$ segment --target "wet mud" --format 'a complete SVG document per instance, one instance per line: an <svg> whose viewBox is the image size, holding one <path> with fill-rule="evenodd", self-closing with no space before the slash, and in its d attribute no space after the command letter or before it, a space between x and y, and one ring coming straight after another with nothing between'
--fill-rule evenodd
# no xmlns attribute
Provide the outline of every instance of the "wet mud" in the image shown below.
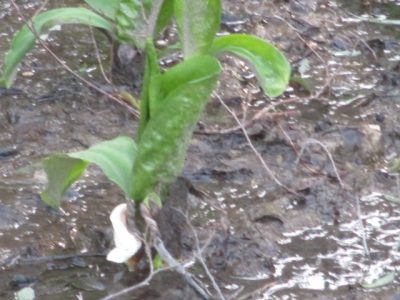
<svg viewBox="0 0 400 300"><path fill-rule="evenodd" d="M251 33L275 43L288 57L293 67L293 78L285 94L273 101L263 95L251 71L243 63L229 56L222 58L224 70L216 92L245 124L252 146L232 117L216 98L211 100L191 142L185 169L159 218L162 233L168 247L182 261L193 260L193 255L200 247L209 270L228 299L399 299L400 292L398 275L384 287L368 289L362 286L398 269L400 253L400 198L398 169L392 167L400 151L400 27L361 21L358 16L400 19L399 1L333 1L321 0L225 1L221 33ZM137 120L123 108L76 80L47 56L43 50L38 48L21 64L21 73L12 89L0 89L0 267L0 299L13 299L14 292L31 285L39 299L98 299L144 280L148 271L145 264L132 273L126 267L106 262L105 255L112 246L108 216L113 207L124 200L122 193L95 168L90 168L84 177L67 193L60 211L49 210L37 196L45 183L44 173L40 169L40 159L51 153L76 150L122 134L135 136ZM130 90L137 96L141 70L126 73L127 64L114 65L115 86L105 85L99 72L89 29L73 26L67 34L53 32L50 42L54 50L73 67L104 88ZM155 276L150 285L119 299L193 299L197 297L177 273L166 271ZM0 3L0 54L7 50L10 35L20 24L10 3ZM111 69L107 37L95 32L104 66ZM216 295L202 266L197 261L189 269ZM35 1L22 7L27 15L34 13L41 3ZM172 57L164 63L173 63Z"/></svg>

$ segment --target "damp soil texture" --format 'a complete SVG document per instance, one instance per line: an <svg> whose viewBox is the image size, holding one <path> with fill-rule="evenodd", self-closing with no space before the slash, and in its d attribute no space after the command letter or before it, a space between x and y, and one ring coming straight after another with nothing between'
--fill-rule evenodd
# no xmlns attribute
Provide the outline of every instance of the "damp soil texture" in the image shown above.
<svg viewBox="0 0 400 300"><path fill-rule="evenodd" d="M375 20L400 20L400 2L396 0L329 0L225 0L223 4L224 16L220 33L250 33L272 42L285 53L292 65L293 77L285 94L276 99L265 98L249 68L232 57L223 57L224 71L216 92L244 124L249 141L231 115L217 99L211 100L191 142L186 165L180 184L160 219L165 239L172 252L207 286L217 300L217 294L204 268L194 258L199 248L210 273L227 299L400 299L400 184L399 180L400 122L400 24L384 24ZM137 120L124 108L79 82L38 46L23 62L13 89L0 89L0 299L13 299L16 292L29 285L35 292L36 299L98 299L140 282L148 274L145 266L131 273L125 267L105 261L105 254L111 248L108 215L113 207L125 200L122 193L95 168L90 168L84 177L67 193L60 211L51 210L42 203L38 196L46 181L38 162L49 153L77 150L121 134L135 136ZM93 37L97 42L100 60L107 73L111 68L109 42L102 33L77 26L54 27L47 41L51 49L72 68L108 92L124 89L139 93L141 58L130 66L116 62L113 71L114 84L106 84L100 72ZM148 285L117 299L197 299L176 272L166 271L156 275ZM9 46L11 35L24 23L9 1L0 0L0 65ZM37 1L18 1L25 16L33 15L44 3ZM78 1L57 1L56 6L83 5ZM168 43L168 34L164 34L158 45ZM161 64L173 64L174 58L166 57ZM186 212L185 219L174 208Z"/></svg>

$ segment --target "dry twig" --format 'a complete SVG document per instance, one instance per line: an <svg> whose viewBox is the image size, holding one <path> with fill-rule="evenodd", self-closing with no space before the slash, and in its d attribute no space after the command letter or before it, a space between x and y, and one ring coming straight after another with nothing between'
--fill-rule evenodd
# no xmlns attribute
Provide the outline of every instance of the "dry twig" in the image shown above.
<svg viewBox="0 0 400 300"><path fill-rule="evenodd" d="M179 213L183 215L185 219L187 224L190 228L193 234L195 240L195 244L196 250L195 256L199 261L211 282L218 295L221 300L226 300L226 299L221 290L214 277L211 273L202 254L203 251L211 241L214 235L214 233L211 234L208 240L203 247L203 248L200 247L200 243L199 238L197 232L194 227L189 218L188 215L179 210L177 210Z"/></svg>
<svg viewBox="0 0 400 300"><path fill-rule="evenodd" d="M93 45L94 45L95 53L96 53L96 57L100 70L101 73L105 81L109 84L111 84L111 80L109 79L105 73L101 59L100 54L96 40L94 36L93 28L90 25L89 27L90 33Z"/></svg>
<svg viewBox="0 0 400 300"><path fill-rule="evenodd" d="M102 94L106 96L120 105L124 107L132 114L136 117L139 117L139 112L122 100L104 91L93 83L89 81L83 77L73 70L44 43L40 38L32 23L32 21L27 19L22 12L20 8L16 3L15 0L11 0L11 2L14 7L23 20L26 25L36 37L37 41L61 66L75 77L88 86L93 89Z"/></svg>
<svg viewBox="0 0 400 300"><path fill-rule="evenodd" d="M308 146L312 144L316 144L320 146L326 153L331 163L335 174L342 189L343 187L344 189L344 184L342 180L332 156L332 155L326 145L315 139L311 138L307 140L306 140L302 148L301 149L299 154L296 160L295 164L298 164L305 150Z"/></svg>
<svg viewBox="0 0 400 300"><path fill-rule="evenodd" d="M266 162L261 155L254 146L244 126L240 121L236 115L226 104L219 95L215 94L214 93L215 96L229 113L230 113L240 127L251 149L259 160L269 176L274 180L276 184L283 188L287 191L292 194L298 195L298 193L289 187L282 183L280 181L275 175L269 167Z"/></svg>

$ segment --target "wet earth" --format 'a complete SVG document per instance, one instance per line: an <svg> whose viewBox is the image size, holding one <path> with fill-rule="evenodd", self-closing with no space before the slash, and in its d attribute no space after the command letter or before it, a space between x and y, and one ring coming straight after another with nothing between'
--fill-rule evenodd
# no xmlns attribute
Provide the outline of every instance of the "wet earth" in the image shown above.
<svg viewBox="0 0 400 300"><path fill-rule="evenodd" d="M192 140L184 173L160 218L160 224L167 246L180 260L193 262L190 268L218 299L209 278L199 262L194 262L193 255L199 248L211 274L227 299L400 299L400 289L397 271L400 266L400 185L397 160L400 150L400 49L400 26L368 22L368 18L400 20L400 1L278 0L225 0L221 33L250 33L275 43L287 56L293 67L293 78L284 95L271 101L262 94L251 71L241 62L231 57L223 57L224 71L216 92L245 125L250 144L232 116L216 98L211 100ZM134 136L138 120L124 108L77 80L38 47L22 63L17 81L12 89L0 89L0 269L0 299L13 299L15 292L26 286L33 287L37 299L99 299L143 280L147 274L146 267L131 273L126 267L107 262L104 256L111 247L108 215L113 207L124 201L123 194L94 167L69 191L59 212L49 209L40 200L38 196L46 181L39 160L50 153L77 150L121 134ZM106 71L113 69L114 85L106 84L100 73L92 37L89 28L69 26L64 35L55 27L48 41L52 50L78 72L105 90L126 89L137 95L140 84L140 59L134 62L137 71L129 71L124 63L111 67L108 40L101 33L94 31L101 60ZM149 285L117 299L197 299L177 272L165 271L155 276ZM0 1L0 64L8 47L11 35L23 22L9 1ZM40 1L20 1L23 11L28 17L41 7ZM392 274L393 278L380 287L375 287L376 280ZM80 1L57 1L57 6L76 4ZM161 64L168 66L174 58L166 57Z"/></svg>

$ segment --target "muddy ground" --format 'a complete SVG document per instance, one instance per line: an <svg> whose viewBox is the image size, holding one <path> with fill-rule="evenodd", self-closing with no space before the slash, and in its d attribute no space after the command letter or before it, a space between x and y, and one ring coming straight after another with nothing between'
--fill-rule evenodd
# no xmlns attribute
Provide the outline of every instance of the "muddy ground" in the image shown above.
<svg viewBox="0 0 400 300"><path fill-rule="evenodd" d="M261 1L224 1L224 18L221 32L249 32L275 43L291 61L294 78L284 95L272 101L263 95L250 71L240 62L230 57L223 58L224 72L216 92L245 124L254 149L250 145L232 117L217 99L212 99L191 143L186 166L179 187L167 206L179 208L186 213L190 223L173 209L164 211L167 217L160 221L169 248L184 261L193 258L198 235L207 266L227 299L400 299L400 290L398 278L381 288L365 289L362 284L398 270L400 237L399 180L397 170L391 168L400 151L400 26L390 26L361 21L356 16L400 18L400 3L396 1L337 1L315 0ZM46 181L39 165L40 159L51 153L81 149L99 141L123 134L135 136L136 119L123 108L76 80L39 48L21 65L21 74L12 90L0 89L0 175L0 299L13 299L14 292L31 285L39 299L97 299L139 282L146 277L146 269L130 273L125 267L106 262L104 255L111 246L108 217L110 210L124 199L120 191L106 180L98 169L92 167L82 180L70 190L60 211L49 210L37 196ZM50 42L51 48L71 66L105 89L110 89L99 74L91 36L87 28L69 27L67 34L53 32ZM119 299L196 299L178 274L165 271L156 276L149 285ZM0 62L8 47L9 37L20 24L16 12L7 1L0 1ZM127 72L122 65L114 71L115 87L137 90L141 72ZM110 68L107 41L100 33L95 33L105 67ZM196 263L188 269L203 281L218 299L200 263ZM40 2L24 1L24 11L28 16L41 6ZM268 171L254 151L267 163ZM274 109L260 115L260 110Z"/></svg>

